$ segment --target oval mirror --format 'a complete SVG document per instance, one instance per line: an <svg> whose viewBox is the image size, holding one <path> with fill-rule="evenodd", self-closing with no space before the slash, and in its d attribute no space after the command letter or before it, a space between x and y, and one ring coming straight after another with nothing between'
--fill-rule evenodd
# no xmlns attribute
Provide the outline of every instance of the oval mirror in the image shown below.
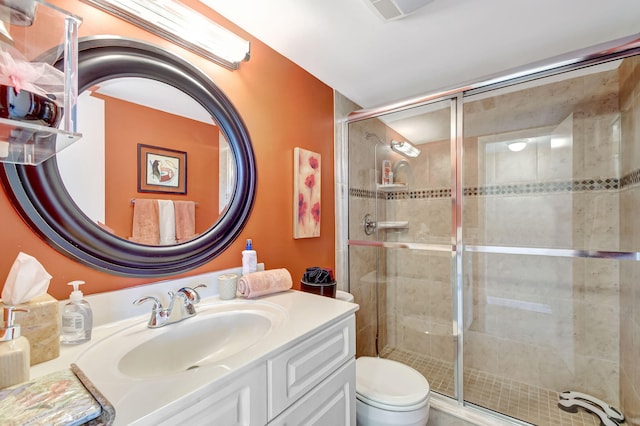
<svg viewBox="0 0 640 426"><path fill-rule="evenodd" d="M83 123L83 139L60 153L38 166L3 165L2 181L17 210L30 226L57 250L89 266L122 276L165 276L184 272L202 265L218 255L235 240L247 221L255 199L256 177L255 160L249 134L236 109L209 77L185 61L160 48L143 42L117 37L91 37L79 41L78 76L79 95L78 118L92 124ZM157 246L130 241L133 211L136 200L149 198L173 201L186 201L195 203L197 230L192 238ZM184 177L176 183L165 174L166 181L154 181L151 158L173 158L175 154L182 164L168 174ZM117 149L112 145L83 153L95 145L94 139L103 140L103 145L119 143ZM177 133L153 133L160 124L167 124ZM103 117L102 125L94 125L92 117ZM98 113L87 105L101 104ZM179 126L170 120L181 120L187 124ZM136 187L133 191L124 190L124 185ZM95 133L101 126L108 131ZM119 180L123 175L127 179L124 184ZM86 133L87 145L82 145Z"/></svg>

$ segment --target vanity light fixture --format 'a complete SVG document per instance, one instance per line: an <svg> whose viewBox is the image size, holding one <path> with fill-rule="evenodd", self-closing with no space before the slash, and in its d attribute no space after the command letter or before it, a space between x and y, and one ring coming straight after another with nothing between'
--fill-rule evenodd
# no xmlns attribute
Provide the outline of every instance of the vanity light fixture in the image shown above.
<svg viewBox="0 0 640 426"><path fill-rule="evenodd" d="M417 147L408 141L399 142L395 140L391 140L390 145L392 150L393 150L408 157L416 158L421 152Z"/></svg>
<svg viewBox="0 0 640 426"><path fill-rule="evenodd" d="M521 151L525 149L527 145L527 140L522 139L524 140L518 140L510 142L507 143L507 147L509 150L513 152L517 152Z"/></svg>
<svg viewBox="0 0 640 426"><path fill-rule="evenodd" d="M231 70L238 69L241 62L250 59L250 43L194 10L175 0L81 0L87 3L164 38Z"/></svg>

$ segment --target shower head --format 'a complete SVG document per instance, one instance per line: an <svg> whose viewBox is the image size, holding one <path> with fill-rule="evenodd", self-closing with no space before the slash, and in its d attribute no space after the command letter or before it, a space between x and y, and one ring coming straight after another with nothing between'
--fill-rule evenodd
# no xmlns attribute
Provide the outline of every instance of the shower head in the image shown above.
<svg viewBox="0 0 640 426"><path fill-rule="evenodd" d="M375 138L380 144L385 145L387 145L375 134L370 132L366 132L365 135L365 137L366 139Z"/></svg>

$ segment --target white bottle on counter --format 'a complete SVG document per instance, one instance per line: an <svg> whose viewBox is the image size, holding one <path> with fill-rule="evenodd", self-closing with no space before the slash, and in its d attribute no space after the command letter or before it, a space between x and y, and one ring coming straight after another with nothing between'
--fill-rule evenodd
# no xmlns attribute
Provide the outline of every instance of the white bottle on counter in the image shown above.
<svg viewBox="0 0 640 426"><path fill-rule="evenodd" d="M90 340L92 331L93 321L93 316L91 308L88 302L83 299L83 293L77 288L85 282L83 281L73 281L67 284L74 287L74 291L70 294L70 302L65 305L62 312L61 343L66 344L79 344Z"/></svg>
<svg viewBox="0 0 640 426"><path fill-rule="evenodd" d="M14 311L20 311L27 312L27 309L17 308L10 306L6 306L3 310L3 323L0 329L0 389L20 383L24 382L29 380L30 370L30 345L28 339L20 335L20 326L14 324Z"/></svg>
<svg viewBox="0 0 640 426"><path fill-rule="evenodd" d="M247 238L245 250L242 251L242 274L245 275L254 272L256 272L257 268L257 254L255 250L253 250L252 240Z"/></svg>

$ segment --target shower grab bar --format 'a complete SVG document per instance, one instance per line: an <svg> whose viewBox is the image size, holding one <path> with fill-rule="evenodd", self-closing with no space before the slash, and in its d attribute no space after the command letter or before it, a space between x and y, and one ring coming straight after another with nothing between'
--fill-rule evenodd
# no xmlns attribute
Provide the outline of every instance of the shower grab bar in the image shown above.
<svg viewBox="0 0 640 426"><path fill-rule="evenodd" d="M563 410L568 412L575 413L578 411L578 407L582 407L587 411L599 417L601 423L599 424L606 426L621 426L616 420L612 419L606 415L606 413L599 408L583 400L575 399L560 399L558 402L558 407Z"/></svg>
<svg viewBox="0 0 640 426"><path fill-rule="evenodd" d="M590 395L575 391L564 391L559 393L559 399L572 399L583 400L597 406L606 413L608 417L616 421L620 422L624 422L625 418L623 414L618 410L614 407L609 405L605 402L591 395Z"/></svg>

